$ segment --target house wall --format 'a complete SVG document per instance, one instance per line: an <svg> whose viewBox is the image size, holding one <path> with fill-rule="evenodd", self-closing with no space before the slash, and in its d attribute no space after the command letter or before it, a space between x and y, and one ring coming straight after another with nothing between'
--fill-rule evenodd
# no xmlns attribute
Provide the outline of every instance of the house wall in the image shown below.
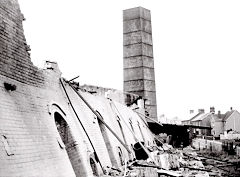
<svg viewBox="0 0 240 177"><path fill-rule="evenodd" d="M190 120L186 120L182 121L182 124L185 125L190 125Z"/></svg>
<svg viewBox="0 0 240 177"><path fill-rule="evenodd" d="M234 111L226 121L225 123L224 130L225 131L229 130L231 129L235 131L240 132L240 113L238 111Z"/></svg>
<svg viewBox="0 0 240 177"><path fill-rule="evenodd" d="M211 115L209 115L201 121L201 126L208 127L212 126L211 125ZM206 135L210 135L211 134L211 130L205 129L203 129L201 130L202 134Z"/></svg>
<svg viewBox="0 0 240 177"><path fill-rule="evenodd" d="M191 125L200 126L201 125L201 121L191 121Z"/></svg>
<svg viewBox="0 0 240 177"><path fill-rule="evenodd" d="M211 119L211 117L209 114L208 116L204 118L201 122L201 126L210 127L211 125L211 121L210 123Z"/></svg>
<svg viewBox="0 0 240 177"><path fill-rule="evenodd" d="M219 137L222 132L223 134L223 122L218 121L213 123L215 124L212 126L211 134L216 137Z"/></svg>
<svg viewBox="0 0 240 177"><path fill-rule="evenodd" d="M134 157L134 154L129 154L111 133L107 129L105 133L108 134L109 142L106 143L96 118L86 105L69 86L65 83L66 90L80 120L86 131L84 131L72 109L61 85L59 81L61 74L56 63L48 62L46 69L39 69L33 65L30 59L29 48L24 37L22 24L23 16L20 11L17 0L0 0L0 7L0 103L0 177L28 177L32 176L37 177L58 177L62 176L67 177L79 176L84 177L93 176L93 172L90 164L90 158L94 158L93 153L93 149L86 135L87 132L98 155L102 165L105 168L112 165L106 145L109 144L113 147L113 154L119 166L121 164L121 160L119 156L119 147L121 148L124 158L128 159ZM95 96L87 93L80 92L94 108L100 112L104 119L120 137L124 141L121 131L125 136L125 141L129 147L136 142L129 129L129 119L131 119L135 134L138 139L144 140L149 144L153 144L153 139L152 135L142 120L133 111L117 102L114 103L119 111L113 110L108 100L102 97ZM66 123L67 131L63 133L64 128L58 130L55 121L55 112L61 115ZM96 167L100 174L102 173L99 162L95 164ZM122 126L122 132L119 126L117 119L117 114L120 118L120 122ZM62 140L64 135L68 137L68 141ZM138 126L141 127L144 137L143 138Z"/></svg>

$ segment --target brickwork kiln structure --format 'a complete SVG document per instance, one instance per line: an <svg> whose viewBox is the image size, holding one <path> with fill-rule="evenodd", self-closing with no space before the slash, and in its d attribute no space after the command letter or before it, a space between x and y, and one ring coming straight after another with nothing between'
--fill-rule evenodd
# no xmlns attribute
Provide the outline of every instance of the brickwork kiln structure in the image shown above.
<svg viewBox="0 0 240 177"><path fill-rule="evenodd" d="M154 69L153 48L152 39L151 16L150 11L146 9L141 7L129 9L123 11L123 41L124 71L124 91L142 96L146 101L145 103L146 109L150 116L156 120L157 120L157 106L156 99L155 78Z"/></svg>
<svg viewBox="0 0 240 177"><path fill-rule="evenodd" d="M32 64L29 53L29 47L24 36L22 22L24 18L20 10L17 0L0 0L0 112L0 177L89 177L101 175L108 166L120 167L125 158L128 160L134 157L132 146L136 141L131 133L133 131L140 141L145 141L146 144L151 145L154 143L152 135L145 123L136 113L126 106L115 101L110 100L100 96L96 96L82 91L75 92L71 86L61 78L61 73L55 62L47 62L44 69L39 69ZM126 149L117 139L96 117L83 100L76 93L80 93L114 131L130 150L130 153ZM132 131L128 128L132 126Z"/></svg>

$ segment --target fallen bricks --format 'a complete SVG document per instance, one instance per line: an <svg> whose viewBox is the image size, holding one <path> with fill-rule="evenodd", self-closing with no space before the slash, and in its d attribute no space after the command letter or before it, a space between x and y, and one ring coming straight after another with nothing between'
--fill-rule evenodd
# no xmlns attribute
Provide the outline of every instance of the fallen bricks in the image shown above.
<svg viewBox="0 0 240 177"><path fill-rule="evenodd" d="M218 173L209 169L206 169L194 149L190 147L181 150L175 149L168 145L164 145L169 149L162 150L159 148L150 147L150 155L153 157L146 160L136 160L128 162L124 165L121 169L109 168L108 174L105 176L128 177L156 177L175 176L179 176L188 177L192 176L205 177L209 177L209 173L214 174ZM152 160L152 159L154 159L154 164Z"/></svg>
<svg viewBox="0 0 240 177"><path fill-rule="evenodd" d="M210 172L209 174L212 176L227 176L225 177L232 176L240 176L240 159L236 156L232 155L228 155L224 153L215 153L207 151L202 151L198 152L200 158L205 166L205 168L216 172L217 173L219 174L215 175Z"/></svg>

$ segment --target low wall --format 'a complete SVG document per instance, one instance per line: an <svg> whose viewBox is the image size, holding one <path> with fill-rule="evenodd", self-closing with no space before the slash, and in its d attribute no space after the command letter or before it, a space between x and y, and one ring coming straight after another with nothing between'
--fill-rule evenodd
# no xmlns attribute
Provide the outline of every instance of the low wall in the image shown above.
<svg viewBox="0 0 240 177"><path fill-rule="evenodd" d="M225 147L225 149L223 149L223 143L219 141L212 140L200 139L193 139L192 141L192 145L195 149L202 150L208 149L208 150L216 152L221 152L229 150L228 147ZM240 156L240 147L234 145L233 148L233 153L235 150L236 155Z"/></svg>
<svg viewBox="0 0 240 177"><path fill-rule="evenodd" d="M240 139L240 134L223 134L225 135L220 134L220 138L221 140L228 139Z"/></svg>
<svg viewBox="0 0 240 177"><path fill-rule="evenodd" d="M213 140L199 139L193 139L192 144L192 145L195 149L202 150L207 149L213 151L221 152L223 150L222 147L222 142L217 141Z"/></svg>

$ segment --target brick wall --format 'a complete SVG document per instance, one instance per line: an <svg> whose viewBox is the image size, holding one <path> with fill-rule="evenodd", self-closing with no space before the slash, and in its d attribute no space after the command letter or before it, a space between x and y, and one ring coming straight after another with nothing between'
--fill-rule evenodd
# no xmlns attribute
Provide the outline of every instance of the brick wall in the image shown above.
<svg viewBox="0 0 240 177"><path fill-rule="evenodd" d="M148 99L145 103L145 107L151 117L157 120L157 103L156 99L155 78L154 69L153 48L152 37L151 16L150 11L144 8L140 7L135 8L127 9L123 11L123 53L124 81L124 91L127 92L136 94L141 96L145 99Z"/></svg>
<svg viewBox="0 0 240 177"><path fill-rule="evenodd" d="M78 145L73 136L69 126L63 118L59 113L55 112L54 115L56 125L62 141L63 141L64 145L65 146L61 146L62 148L65 147L66 150L71 163L73 168L76 175L77 176L81 176L82 169L79 168L79 161L81 161L81 157L79 152L78 149Z"/></svg>
<svg viewBox="0 0 240 177"><path fill-rule="evenodd" d="M53 176L74 176L74 174L69 160L68 159L66 151L60 149L56 138L57 136L57 131L53 120L48 112L47 106L50 101L48 97L52 94L52 98L56 96L52 90L46 94L46 90L24 84L8 78L4 76L0 76L0 95L1 99L0 112L0 133L6 137L13 155L9 156L6 152L6 147L1 141L0 156L0 177L9 176ZM3 82L8 82L17 86L16 91L7 91L3 86Z"/></svg>
<svg viewBox="0 0 240 177"><path fill-rule="evenodd" d="M30 54L28 51L30 50L23 33L22 21L24 20L23 14L20 11L19 6L16 0L1 0L0 13L0 70L0 74L21 82L36 86L41 88L44 84L44 78L42 72L32 65L30 58Z"/></svg>
<svg viewBox="0 0 240 177"><path fill-rule="evenodd" d="M59 82L60 72L57 70L41 70L34 66L30 60L29 47L26 42L23 32L22 21L24 18L20 11L17 0L1 0L0 3L0 95L1 99L0 110L0 133L1 137L0 146L0 177L11 176L75 176L73 168L70 162L68 154L65 148L60 148L59 143L59 134L57 130L53 116L54 112L49 111L50 104L55 103L61 106L66 113L65 118L73 132L73 136L78 137L83 137L77 140L79 145L77 153L82 154L86 153L87 146L83 142L84 136L80 131L76 131L77 127L74 126L73 117L62 91ZM90 165L86 163L81 166L84 169L81 176L86 176L91 173ZM12 91L6 89L6 83L17 89ZM86 162L88 158L81 155L82 160Z"/></svg>

